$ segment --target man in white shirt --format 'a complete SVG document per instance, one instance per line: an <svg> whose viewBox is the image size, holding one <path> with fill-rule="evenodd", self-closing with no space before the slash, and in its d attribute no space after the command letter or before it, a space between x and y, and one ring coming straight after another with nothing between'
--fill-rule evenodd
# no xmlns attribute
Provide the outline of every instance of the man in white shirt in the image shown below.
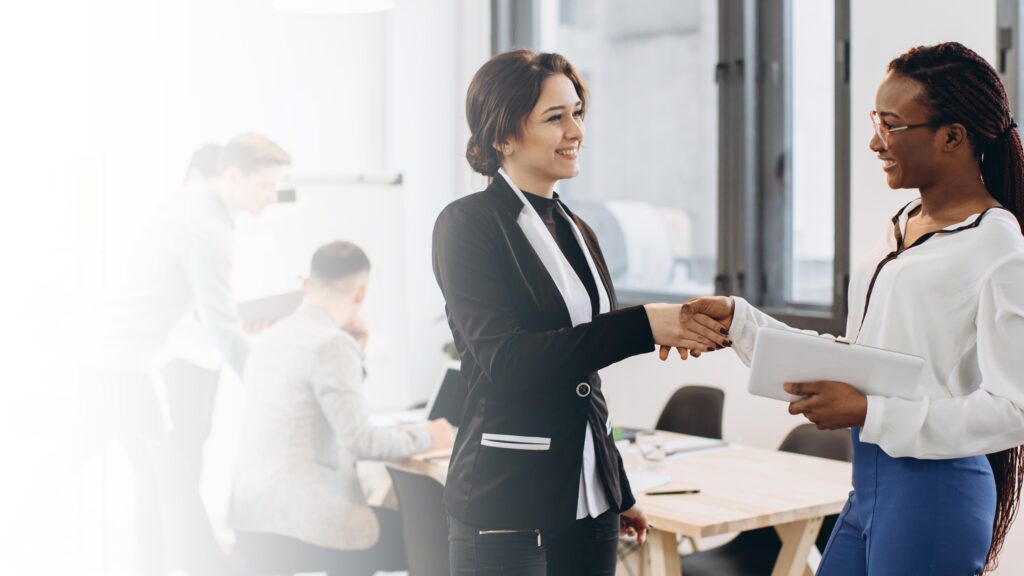
<svg viewBox="0 0 1024 576"><path fill-rule="evenodd" d="M185 461L191 480L198 486L201 475L203 446L210 432L215 398L223 361L201 321L196 310L183 317L169 335L164 348L167 360L161 364L160 373L164 386L170 427L170 440L175 450ZM187 169L182 192L187 195L216 185L223 146L211 143L198 148L193 154Z"/></svg>
<svg viewBox="0 0 1024 576"><path fill-rule="evenodd" d="M319 247L312 259L310 276L304 285L305 300L297 311L268 329L256 340L245 371L246 411L232 497L230 521L238 540L238 550L254 570L286 573L324 571L331 575L368 575L380 570L397 570L405 568L398 515L392 510L368 507L356 473L356 460L402 460L417 452L452 446L452 427L443 419L410 428L372 426L361 389L364 377L363 358L366 334L358 313L366 293L370 263L363 250L351 243L338 241Z"/></svg>
<svg viewBox="0 0 1024 576"><path fill-rule="evenodd" d="M248 350L248 343L239 318L231 281L233 247L234 215L244 212L257 216L269 205L275 202L281 169L292 161L287 152L265 137L257 134L241 134L227 143L221 154L217 179L212 185L199 187L168 199L143 229L140 237L112 271L101 320L103 364L120 369L150 369L170 332L182 318L196 310L221 357L241 376Z"/></svg>
<svg viewBox="0 0 1024 576"><path fill-rule="evenodd" d="M151 379L160 352L173 328L189 315L196 312L220 355L240 376L250 347L239 318L231 282L234 215L243 212L258 215L275 200L280 170L292 160L279 145L258 134L242 134L232 139L221 151L216 182L169 197L142 229L139 236L129 248L113 255L103 300L96 310L97 333L84 360L82 419L53 461L61 470L49 471L49 482L60 482L81 468L88 460L105 449L110 439L118 438L129 457L135 474L137 563L141 574L162 574L164 562L161 528L161 497L167 498L169 477L182 473L169 447L161 407Z"/></svg>

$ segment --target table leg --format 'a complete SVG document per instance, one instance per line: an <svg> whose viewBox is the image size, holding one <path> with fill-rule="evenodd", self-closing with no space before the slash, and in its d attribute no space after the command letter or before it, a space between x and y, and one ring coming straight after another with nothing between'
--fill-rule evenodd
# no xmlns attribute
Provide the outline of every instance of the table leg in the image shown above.
<svg viewBox="0 0 1024 576"><path fill-rule="evenodd" d="M648 532L647 540L642 549L642 559L641 563L644 576L680 576L681 572L677 539L674 533L654 529Z"/></svg>
<svg viewBox="0 0 1024 576"><path fill-rule="evenodd" d="M807 560L810 549L814 544L824 517L818 517L780 525L774 527L783 543L771 576L801 576L814 575L808 565Z"/></svg>

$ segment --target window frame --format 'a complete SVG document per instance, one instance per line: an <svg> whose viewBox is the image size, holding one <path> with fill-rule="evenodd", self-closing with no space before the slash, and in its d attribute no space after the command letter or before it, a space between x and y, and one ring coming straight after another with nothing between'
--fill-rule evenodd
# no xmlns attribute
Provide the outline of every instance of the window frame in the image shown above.
<svg viewBox="0 0 1024 576"><path fill-rule="evenodd" d="M775 158L787 148L784 110L788 83L767 84L765 70L772 66L785 70L787 33L793 0L719 0L719 60L716 65L716 81L719 87L718 248L714 289L716 294L740 296L790 326L841 335L845 329L849 277L850 93L850 0L835 0L834 123L834 242L832 303L828 305L793 303L765 305L785 291L791 256L788 238L792 185L785 186L785 197L770 204L765 195L767 178L774 178ZM539 49L542 0L491 0L493 54L516 48ZM700 295L649 291L619 290L619 302L628 305L694 297Z"/></svg>

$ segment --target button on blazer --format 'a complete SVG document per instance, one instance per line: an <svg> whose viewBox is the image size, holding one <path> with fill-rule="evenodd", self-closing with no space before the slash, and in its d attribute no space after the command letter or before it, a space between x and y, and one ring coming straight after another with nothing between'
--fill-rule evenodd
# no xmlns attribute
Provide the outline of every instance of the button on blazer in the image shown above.
<svg viewBox="0 0 1024 576"><path fill-rule="evenodd" d="M654 344L646 313L641 306L618 309L609 273L593 229L566 208L566 212L579 229L611 304L611 311L574 327L563 297L517 221L525 206L500 175L483 191L454 201L439 214L433 233L433 271L446 302L446 314L469 388L462 425L456 438L444 498L448 513L467 524L490 529L556 529L570 525L576 518L584 442L588 422L594 434L598 476L612 509L622 512L635 504L611 431L610 421L597 370L626 358L653 350Z"/></svg>

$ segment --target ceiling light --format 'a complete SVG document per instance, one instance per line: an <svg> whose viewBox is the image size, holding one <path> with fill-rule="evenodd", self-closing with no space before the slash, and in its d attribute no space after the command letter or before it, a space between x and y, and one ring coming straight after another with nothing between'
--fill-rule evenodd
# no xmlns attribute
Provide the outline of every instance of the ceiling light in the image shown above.
<svg viewBox="0 0 1024 576"><path fill-rule="evenodd" d="M278 10L286 12L306 14L357 14L377 12L389 10L394 7L394 0L273 0L273 7Z"/></svg>

